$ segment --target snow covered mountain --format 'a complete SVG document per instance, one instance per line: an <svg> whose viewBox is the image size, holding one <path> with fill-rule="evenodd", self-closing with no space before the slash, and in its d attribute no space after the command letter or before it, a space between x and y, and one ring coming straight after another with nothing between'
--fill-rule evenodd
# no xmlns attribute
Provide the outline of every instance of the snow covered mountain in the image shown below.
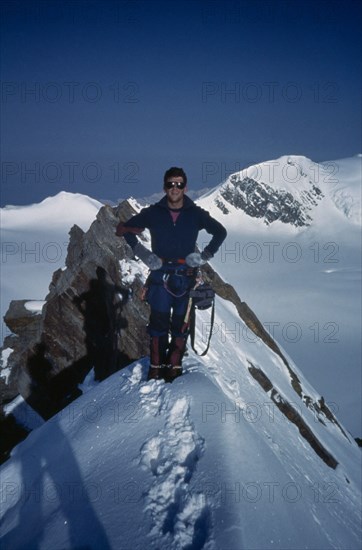
<svg viewBox="0 0 362 550"><path fill-rule="evenodd" d="M13 450L12 457L1 467L0 534L4 548L55 549L91 548L184 550L299 549L359 549L361 544L361 453L349 432L338 420L347 403L352 403L347 419L352 421L359 402L358 373L354 368L358 345L358 285L360 274L356 257L358 238L358 208L349 182L337 182L333 189L316 181L321 194L315 197L307 176L301 190L286 189L301 205L294 222L252 217L219 194L223 184L199 201L228 227L228 240L212 263L222 276L232 283L283 346L291 349L286 363L244 324L232 303L218 297L212 346L206 358L190 353L185 362L186 374L169 386L160 381L146 381L147 357L133 364L97 385L90 374L82 386L83 395L33 432ZM53 215L36 226L37 215L28 224L13 226L10 216L5 227L7 260L4 264L8 279L14 277L13 287L5 286L4 298L44 298L52 271L63 264L66 256L53 253L67 241L68 222L52 225ZM84 229L91 223L101 205L86 197L61 194L48 202L54 205L65 200L78 224L77 211L87 211ZM309 357L314 370L327 367L327 361L344 353L343 372L329 368L320 375L318 392L305 378ZM205 341L210 319L207 311L200 314L196 341ZM336 402L330 404L330 392L325 390L327 375L338 388ZM303 369L295 366L296 344L302 349ZM345 377L356 390L344 392ZM230 212L224 213L215 201L218 197ZM310 225L294 223L308 216ZM333 324L337 307L339 333ZM315 341L342 337L340 342ZM322 248L332 241L339 247ZM330 240L332 228L339 238ZM301 192L309 189L312 199Z"/></svg>
<svg viewBox="0 0 362 550"><path fill-rule="evenodd" d="M329 196L337 208L341 210L353 222L361 224L361 157L319 164L300 156L286 156L252 166L240 172L230 175L228 179L216 189L205 195L209 200L201 200L201 203L213 203L226 215L233 211L242 211L252 218L262 219L267 226L276 221L298 227L309 226L313 222L314 216L321 204L322 199Z"/></svg>
<svg viewBox="0 0 362 550"><path fill-rule="evenodd" d="M222 186L215 201L218 207L225 214L229 214L228 204L243 211L250 216L256 218L262 218L267 225L277 220L297 226L309 225L312 219L309 212L323 196L321 189L312 182L295 160L289 157L286 165L295 168L296 174L302 178L303 183L308 183L298 190L297 197L290 191L284 188L274 188L263 181L263 171L256 176L260 181L244 174L235 174L230 177L227 183Z"/></svg>
<svg viewBox="0 0 362 550"><path fill-rule="evenodd" d="M212 262L217 271L235 287L239 294L255 311L267 329L295 360L308 379L325 394L332 408L356 435L362 432L360 411L361 363L361 262L361 156L318 164L301 156L285 156L246 169L230 176L226 181L198 200L199 204L225 225L228 231L227 239ZM206 233L200 240L201 247L209 241Z"/></svg>

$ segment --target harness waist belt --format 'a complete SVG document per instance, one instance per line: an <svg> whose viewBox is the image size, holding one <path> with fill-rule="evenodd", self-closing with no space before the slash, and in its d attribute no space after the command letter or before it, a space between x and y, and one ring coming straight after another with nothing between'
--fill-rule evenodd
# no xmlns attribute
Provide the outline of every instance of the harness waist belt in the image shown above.
<svg viewBox="0 0 362 550"><path fill-rule="evenodd" d="M186 265L186 260L183 258L175 259L161 258L163 262L163 264L177 264Z"/></svg>

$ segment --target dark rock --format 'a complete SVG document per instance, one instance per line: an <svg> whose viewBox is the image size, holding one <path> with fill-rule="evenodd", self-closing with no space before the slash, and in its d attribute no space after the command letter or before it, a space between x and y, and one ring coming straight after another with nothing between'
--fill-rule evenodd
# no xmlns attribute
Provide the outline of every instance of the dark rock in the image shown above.
<svg viewBox="0 0 362 550"><path fill-rule="evenodd" d="M263 182L259 182L251 178L247 177L240 180L236 175L230 177L228 182L221 187L220 195L225 202L216 197L215 202L224 214L228 214L227 204L231 204L235 208L243 211L250 216L256 218L263 218L264 222L268 225L278 220L283 223L292 225L298 227L310 225L311 219L309 212L312 207L317 205L319 200L324 197L322 191L314 184L310 181L310 190L301 190L301 200L298 199L289 192L282 189L275 189L269 185Z"/></svg>
<svg viewBox="0 0 362 550"><path fill-rule="evenodd" d="M254 378L259 383L266 393L270 392L270 397L273 402L285 417L297 427L301 435L309 444L316 453L327 465L333 469L337 467L338 463L331 453L325 448L311 429L303 419L301 415L291 404L287 402L275 388L270 380L260 368L255 366L249 361L249 371Z"/></svg>
<svg viewBox="0 0 362 550"><path fill-rule="evenodd" d="M10 352L6 362L6 367L9 373L6 383L2 377L0 379L0 410L2 410L2 405L8 403L19 394L19 387L18 382L21 375L21 365L26 364L29 351L33 342L40 338L41 330L41 325L42 319L41 314L32 312L24 306L30 300L11 301L8 311L4 317L4 321L14 334L6 337L3 345L1 357ZM5 368L1 360L1 369Z"/></svg>
<svg viewBox="0 0 362 550"><path fill-rule="evenodd" d="M4 317L4 321L13 333L24 336L37 330L39 323L39 315L31 311L25 307L25 304L31 300L16 300L11 302L9 308Z"/></svg>
<svg viewBox="0 0 362 550"><path fill-rule="evenodd" d="M142 281L136 277L130 285L123 282L119 259L132 259L132 252L123 240L115 235L115 229L120 220L126 220L135 212L127 201L116 208L105 206L100 209L96 219L86 233L76 226L71 229L65 269L56 271L53 276L41 315L34 315L24 307L25 300L12 302L5 318L8 327L19 336L6 339L5 346L14 349L8 360L11 371L12 391L3 391L2 402L20 393L27 402L46 419L50 417L79 395L78 385L93 367L98 380L103 379L148 352L148 340L146 329L149 312L148 305L139 298ZM16 379L16 392L13 386Z"/></svg>
<svg viewBox="0 0 362 550"><path fill-rule="evenodd" d="M0 442L0 464L6 461L9 457L11 449L22 440L26 438L30 430L28 430L18 424L16 420L12 414L10 414L5 416L1 410L0 412L0 431L1 435Z"/></svg>

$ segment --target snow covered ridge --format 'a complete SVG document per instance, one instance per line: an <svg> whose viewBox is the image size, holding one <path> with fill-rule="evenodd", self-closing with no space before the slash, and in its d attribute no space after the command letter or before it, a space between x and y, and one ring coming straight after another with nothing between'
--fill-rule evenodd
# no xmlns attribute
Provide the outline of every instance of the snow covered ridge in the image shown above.
<svg viewBox="0 0 362 550"><path fill-rule="evenodd" d="M341 210L352 222L361 223L361 199L360 195L361 177L361 161L360 157L343 161L337 161L321 164L316 163L302 156L284 156L276 159L252 166L229 176L229 178L215 190L203 196L208 198L226 215L237 210L245 212L250 217L262 219L266 225L277 221L297 227L309 226L314 218L313 213L323 203L323 199L327 196L331 199L336 207Z"/></svg>
<svg viewBox="0 0 362 550"><path fill-rule="evenodd" d="M124 242L116 237L114 231L119 217L127 218L134 211L132 204L125 202L117 208L104 206L86 234L77 225L72 228L66 263L67 269L54 273L46 303L26 300L13 301L5 317L6 324L17 336L6 341L10 347L14 346L17 351L10 359L15 370L19 370L16 378L23 395L44 418L49 418L63 407L72 391L76 396L74 385L75 378L81 376L82 368L89 369L93 365L98 379L110 374L107 365L92 355L94 348L88 345L90 330L94 338L98 338L112 327L122 327L126 330L114 333L117 345L112 346L110 362L113 370L121 359L126 364L145 353L147 346L141 314L146 316L145 305L139 300L138 291L147 274L145 269L132 259ZM292 368L276 343L265 330L248 306L242 302L233 288L222 280L209 265L204 267L204 276L221 298L234 304L240 317L250 330L282 360L289 384L300 401L313 412L322 424L328 419L348 438L336 419L315 393L303 388L300 377ZM309 444L330 467L335 468L338 463L318 439L313 429L308 429L299 416L286 406L281 410L286 416L290 413L295 416L295 423ZM57 377L61 371L74 371L73 379L69 379L70 389L63 381L63 396L60 389L49 402L48 394L57 383ZM276 394L279 401L287 401L280 392L274 389L274 376L270 379L259 366L258 371L267 379L270 386L266 391L273 390L273 399ZM28 371L34 364L42 364L47 371L48 381L40 380L36 370ZM97 324L90 316L89 310L95 312L98 317ZM27 329L29 322L36 323L29 336ZM28 341L28 351L24 355L24 341ZM38 378L31 383L32 371ZM41 313L40 318L34 319L34 313ZM54 377L53 386L47 385ZM38 389L37 394L33 390L35 385ZM248 369L253 377L255 371ZM95 332L95 324L100 333ZM255 377L260 384L260 377ZM122 314L123 308L127 314Z"/></svg>
<svg viewBox="0 0 362 550"><path fill-rule="evenodd" d="M246 350L214 349L212 358L188 357L185 363L187 373L170 386L161 381L146 381L147 360L138 361L99 384L94 384L87 393L35 431L14 450L12 459L1 467L2 493L0 508L2 544L8 548L67 549L86 547L90 549L215 550L230 548L241 550L301 549L341 549L360 550L359 485L359 449L342 437L336 437L333 427L317 424L316 429L342 464L335 470L328 468L308 446L295 428L266 397L261 386L248 377L244 354L251 354L254 362L273 368L273 354L263 347L248 345ZM222 316L228 313L222 306Z"/></svg>

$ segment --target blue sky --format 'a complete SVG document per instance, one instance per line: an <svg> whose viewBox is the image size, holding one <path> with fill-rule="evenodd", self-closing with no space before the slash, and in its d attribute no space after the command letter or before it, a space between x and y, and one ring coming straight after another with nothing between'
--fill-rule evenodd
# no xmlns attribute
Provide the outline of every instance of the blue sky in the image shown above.
<svg viewBox="0 0 362 550"><path fill-rule="evenodd" d="M332 160L361 153L361 39L360 35L361 5L358 1L201 0L197 1L50 1L2 1L1 131L2 151L1 204L25 204L39 201L62 190L88 194L95 198L115 200L121 197L149 195L160 190L164 171L172 165L182 166L188 173L190 188L199 189L216 185L228 175L251 164L289 154L305 155L315 161Z"/></svg>

